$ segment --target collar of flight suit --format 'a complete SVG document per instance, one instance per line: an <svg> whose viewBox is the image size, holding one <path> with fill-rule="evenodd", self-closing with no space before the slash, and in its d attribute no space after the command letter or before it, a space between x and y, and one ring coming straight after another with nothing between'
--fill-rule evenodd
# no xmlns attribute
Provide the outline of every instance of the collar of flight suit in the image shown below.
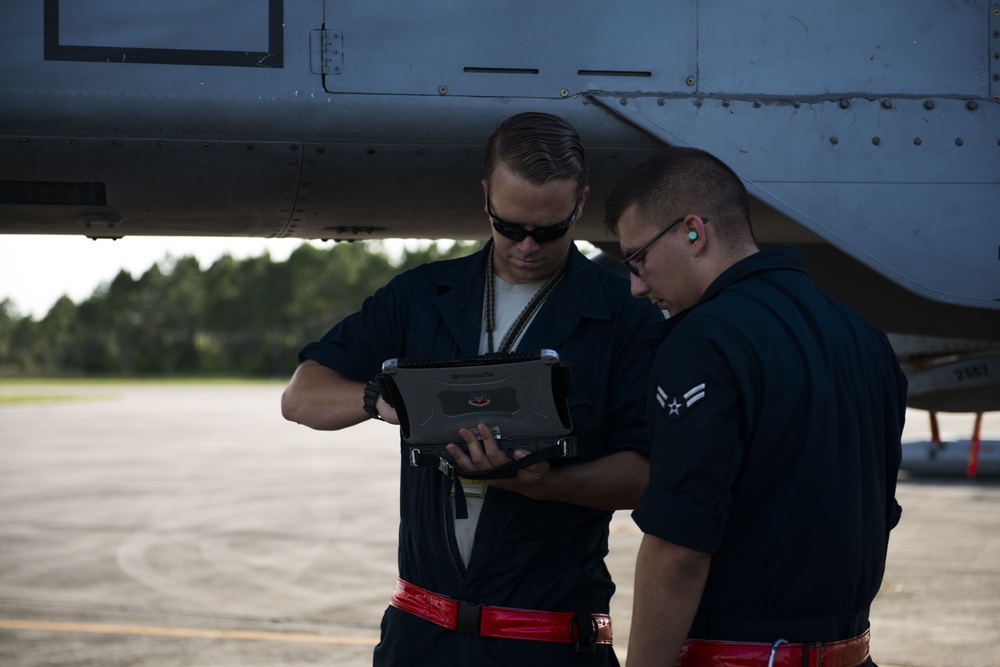
<svg viewBox="0 0 1000 667"><path fill-rule="evenodd" d="M611 311L607 296L597 272L603 270L584 257L574 244L570 245L566 274L548 297L523 336L518 349L528 351L544 348L558 348L568 339L581 319L610 319ZM489 240L479 252L455 263L437 281L437 295L431 302L459 345L463 356L478 356L482 326L486 255L493 240Z"/></svg>

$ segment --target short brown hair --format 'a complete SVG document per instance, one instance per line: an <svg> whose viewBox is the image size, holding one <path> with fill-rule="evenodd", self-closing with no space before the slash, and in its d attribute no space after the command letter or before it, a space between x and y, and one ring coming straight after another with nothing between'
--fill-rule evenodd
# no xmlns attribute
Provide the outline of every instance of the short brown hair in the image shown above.
<svg viewBox="0 0 1000 667"><path fill-rule="evenodd" d="M484 161L484 171L488 182L499 164L503 164L517 174L536 184L543 184L557 178L565 178L576 181L578 194L586 183L588 170L585 152L577 131L566 120L554 115L537 112L524 112L508 118L503 121L488 139Z"/></svg>
<svg viewBox="0 0 1000 667"><path fill-rule="evenodd" d="M686 147L668 147L640 164L617 185L605 202L605 221L608 231L617 235L618 220L625 211L634 205L642 218L661 221L661 227L680 215L695 214L710 220L723 244L732 247L739 241L753 238L750 216L749 198L744 184L737 174L717 157L703 150Z"/></svg>

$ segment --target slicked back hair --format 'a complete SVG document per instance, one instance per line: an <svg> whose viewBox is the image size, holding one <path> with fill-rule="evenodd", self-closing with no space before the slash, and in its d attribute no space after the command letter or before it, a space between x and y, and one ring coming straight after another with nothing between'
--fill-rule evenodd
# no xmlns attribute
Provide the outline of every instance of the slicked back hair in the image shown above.
<svg viewBox="0 0 1000 667"><path fill-rule="evenodd" d="M586 183L588 169L584 148L576 130L563 119L550 114L535 112L524 112L511 117L502 122L488 140L484 162L485 175L488 183L498 165L502 164L518 175L538 186L560 177L576 181L578 195Z"/></svg>
<svg viewBox="0 0 1000 667"><path fill-rule="evenodd" d="M750 218L749 198L744 184L731 168L713 155L700 149L681 147L668 147L639 165L618 184L605 202L605 221L608 231L617 235L618 220L631 206L636 205L636 212L643 220L656 221L660 227L683 215L694 214L708 220L724 247L731 250L747 240L754 241Z"/></svg>

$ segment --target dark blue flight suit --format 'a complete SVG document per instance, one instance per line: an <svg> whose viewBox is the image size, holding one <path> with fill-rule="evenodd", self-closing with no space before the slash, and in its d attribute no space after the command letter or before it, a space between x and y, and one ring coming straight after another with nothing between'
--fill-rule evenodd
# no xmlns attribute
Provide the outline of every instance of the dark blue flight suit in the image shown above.
<svg viewBox="0 0 1000 667"><path fill-rule="evenodd" d="M402 446L398 576L408 582L448 597L489 605L544 611L607 613L614 586L604 562L612 513L565 503L536 500L492 487L486 495L468 568L463 565L454 539L448 480L436 470L409 466ZM654 350L649 343L652 322L663 318L651 304L630 297L627 282L587 260L573 245L566 274L546 300L519 344L518 350L553 349L572 366L573 386L569 399L574 434L578 437L579 461L588 461L628 449L648 454L644 394ZM386 358L458 358L478 355L482 323L486 248L467 258L425 264L395 278L365 301L360 311L344 319L320 340L303 348L299 360L312 359L350 379L364 381L375 375ZM449 630L390 606L382 620L382 639L375 651L375 665L617 665L609 646L598 646L595 656L578 656L572 644L472 636Z"/></svg>
<svg viewBox="0 0 1000 667"><path fill-rule="evenodd" d="M882 582L889 533L901 516L895 495L907 385L886 336L849 309L820 292L809 279L801 253L793 246L778 246L752 255L723 272L695 306L664 323L667 334L658 351L648 400L651 435L651 483L633 517L644 532L712 556L710 574L689 638L772 643L781 637L793 643L829 642L858 636L868 628L868 609Z"/></svg>

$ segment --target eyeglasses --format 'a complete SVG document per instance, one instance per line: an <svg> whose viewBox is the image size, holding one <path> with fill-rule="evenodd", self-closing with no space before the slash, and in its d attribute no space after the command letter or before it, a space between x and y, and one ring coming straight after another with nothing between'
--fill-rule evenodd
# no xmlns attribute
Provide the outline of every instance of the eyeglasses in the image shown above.
<svg viewBox="0 0 1000 667"><path fill-rule="evenodd" d="M627 256L622 262L632 274L638 277L641 275L638 267L633 262L640 258L655 241L672 229L676 225L684 220L687 216L686 215L676 219L661 230L636 250ZM702 223L707 224L709 220L703 218Z"/></svg>
<svg viewBox="0 0 1000 667"><path fill-rule="evenodd" d="M564 221L550 225L539 227L529 230L520 225L504 221L493 212L491 204L487 196L487 208L488 216L495 230L504 237L518 243L529 235L540 244L555 240L564 236L568 231L570 226L576 219L582 195L576 201L572 214Z"/></svg>

